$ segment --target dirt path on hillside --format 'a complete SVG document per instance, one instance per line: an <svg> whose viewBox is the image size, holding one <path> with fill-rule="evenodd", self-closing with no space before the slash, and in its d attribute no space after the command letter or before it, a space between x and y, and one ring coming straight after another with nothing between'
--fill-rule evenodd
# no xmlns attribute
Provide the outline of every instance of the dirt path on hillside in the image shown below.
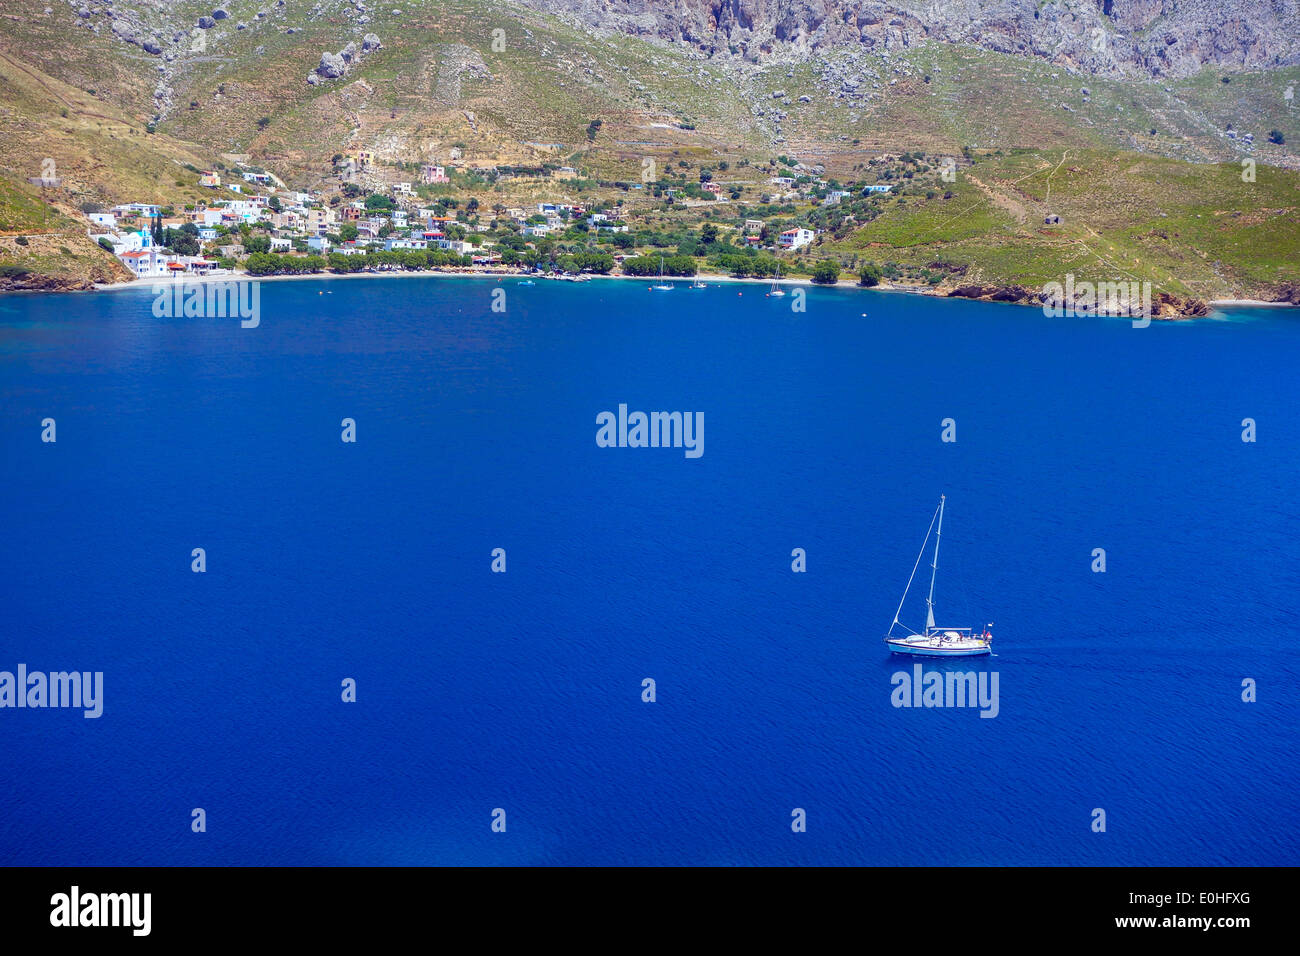
<svg viewBox="0 0 1300 956"><path fill-rule="evenodd" d="M990 201L998 208L1003 210L1013 217L1018 225L1023 225L1028 218L1029 214L1024 204L1007 193L998 190L974 176L968 174L968 179L987 196Z"/></svg>
<svg viewBox="0 0 1300 956"><path fill-rule="evenodd" d="M49 95L64 106L77 111L78 115L91 117L122 125L129 125L125 120L119 117L113 117L85 110L76 103L66 98L46 82L39 73L14 58L4 51L0 49L0 61L20 72L36 84Z"/></svg>

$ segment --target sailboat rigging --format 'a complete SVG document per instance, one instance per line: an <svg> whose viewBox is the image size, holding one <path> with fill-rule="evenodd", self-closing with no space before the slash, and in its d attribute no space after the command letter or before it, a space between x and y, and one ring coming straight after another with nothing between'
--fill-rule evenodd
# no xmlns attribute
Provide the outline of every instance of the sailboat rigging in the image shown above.
<svg viewBox="0 0 1300 956"><path fill-rule="evenodd" d="M936 627L934 610L934 595L938 558L946 496L942 495L889 630L884 639L892 653L941 657L986 655L991 653L991 624L986 626L982 634L975 634L972 628ZM931 531L935 532L935 543L931 566L932 572L926 603L927 608L925 628L921 633L902 625L899 618L929 541ZM895 637L895 629L901 627L909 633Z"/></svg>
<svg viewBox="0 0 1300 956"><path fill-rule="evenodd" d="M775 277L771 285L768 295L771 297L784 297L786 293L778 284L780 279L779 260L776 267Z"/></svg>
<svg viewBox="0 0 1300 956"><path fill-rule="evenodd" d="M664 257L661 255L660 271L658 284L651 286L651 289L655 291L672 291L676 285L666 283L664 279Z"/></svg>

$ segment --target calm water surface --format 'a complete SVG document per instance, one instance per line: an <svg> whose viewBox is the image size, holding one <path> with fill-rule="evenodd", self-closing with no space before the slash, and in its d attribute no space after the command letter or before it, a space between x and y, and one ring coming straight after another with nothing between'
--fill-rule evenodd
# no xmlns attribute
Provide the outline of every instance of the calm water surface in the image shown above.
<svg viewBox="0 0 1300 956"><path fill-rule="evenodd" d="M1136 330L1123 320L1053 319L1020 307L814 288L802 314L750 284L650 294L640 282L506 284L507 311L491 312L492 280L406 278L263 283L258 329L231 319L154 319L148 288L91 295L0 298L0 593L4 622L0 669L103 671L104 716L92 721L71 710L0 709L0 864L1296 864L1298 685L1300 313L1267 309ZM893 708L891 675L910 666L880 644L940 493L949 496L936 599L941 624L994 625L996 657L930 667L999 673L999 710ZM596 447L596 414L618 408L704 412L704 451ZM507 573L490 573L492 549L507 549ZM57 443L39 441L44 417L57 419ZM357 703L340 701L342 679L357 680ZM193 548L206 549L207 573L190 572ZM806 549L807 573L791 573L792 549ZM339 440L343 418L356 419L357 443ZM207 833L190 832L194 807L207 811ZM507 810L507 833L491 832L492 809ZM791 832L792 809L807 810L807 833ZM1258 702L1242 702L1242 679L1258 681ZM1107 833L1090 831L1094 807L1107 811ZM957 442L940 442L942 419L955 419ZM1242 419L1257 421L1258 442L1242 442ZM656 703L640 700L645 677L657 681ZM1106 573L1092 573L1094 548L1106 549ZM920 589L903 617L921 621Z"/></svg>

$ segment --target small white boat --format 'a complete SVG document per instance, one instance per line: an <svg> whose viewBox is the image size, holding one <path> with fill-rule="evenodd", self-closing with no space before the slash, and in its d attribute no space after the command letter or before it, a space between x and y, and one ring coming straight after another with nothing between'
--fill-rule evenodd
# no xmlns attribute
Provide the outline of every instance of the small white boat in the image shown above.
<svg viewBox="0 0 1300 956"><path fill-rule="evenodd" d="M666 283L664 279L663 268L664 262L664 258L661 254L661 266L658 284L653 285L649 288L654 291L672 291L676 285Z"/></svg>
<svg viewBox="0 0 1300 956"><path fill-rule="evenodd" d="M534 280L528 279L524 279L516 283L520 286L534 286L535 284Z"/></svg>
<svg viewBox="0 0 1300 956"><path fill-rule="evenodd" d="M694 289L702 289L707 288L707 284L702 282L697 279L691 283L689 288Z"/></svg>
<svg viewBox="0 0 1300 956"><path fill-rule="evenodd" d="M986 655L991 653L991 624L986 626L981 634L976 634L972 628L936 627L935 623L933 597L945 499L942 495L940 500L894 618L884 640L892 653L919 656L946 657ZM923 555L932 530L936 532L929 594L927 598L927 619L924 631L919 632L900 624L899 617ZM902 626L908 633L895 637L894 630Z"/></svg>

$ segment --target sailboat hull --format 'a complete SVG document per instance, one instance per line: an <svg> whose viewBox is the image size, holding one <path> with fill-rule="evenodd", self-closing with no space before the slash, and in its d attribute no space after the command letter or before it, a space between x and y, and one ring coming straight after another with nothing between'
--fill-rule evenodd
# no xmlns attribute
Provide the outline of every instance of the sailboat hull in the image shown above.
<svg viewBox="0 0 1300 956"><path fill-rule="evenodd" d="M922 641L903 639L885 641L892 653L916 656L949 657L981 656L991 654L991 643L978 641L962 641L943 644L928 640Z"/></svg>

